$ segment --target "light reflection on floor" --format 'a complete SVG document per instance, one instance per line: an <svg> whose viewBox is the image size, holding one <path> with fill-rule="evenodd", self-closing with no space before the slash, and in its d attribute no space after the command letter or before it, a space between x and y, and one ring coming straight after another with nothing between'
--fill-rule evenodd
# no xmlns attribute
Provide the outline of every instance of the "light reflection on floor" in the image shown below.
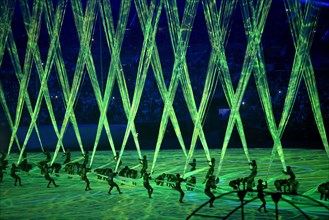
<svg viewBox="0 0 329 220"><path fill-rule="evenodd" d="M100 180L92 173L88 174L91 184L92 191L84 191L85 184L78 175L69 180L67 174L63 173L58 177L53 176L59 187L46 188L47 182L40 173L39 168L34 168L29 174L23 173L18 173L22 179L22 187L14 187L14 179L9 176L10 168L4 175L4 179L0 186L0 219L184 219L193 211L209 199L203 192L204 186L202 182L206 173L207 165L203 150L197 150L194 155L197 160L197 168L201 171L195 175L198 183L195 191L185 191L184 204L178 203L179 193L165 186L157 186L151 181L154 191L153 198L149 199L141 180L137 180L136 186L130 183L120 186L123 194L119 195L114 188L111 195L107 195L108 187L106 181ZM284 152L287 165L291 166L296 175L300 185L298 192L319 200L317 189L318 185L329 180L329 161L324 150L286 149ZM230 191L228 181L241 177L248 176L250 172L248 164L242 149L228 149L220 177L220 181L216 195ZM275 191L273 183L275 179L288 178L282 172L281 162L276 158L269 173L267 171L270 160L269 156L272 149L250 149L250 156L258 162L258 174L256 179L268 180L269 187L268 191ZM164 172L169 173L182 173L184 166L184 155L181 150L161 150L156 165L154 177ZM235 195L229 195L215 201L215 208L205 207L197 213L210 215L225 216L240 203ZM268 213L258 213L257 209L261 202L257 199L244 207L245 219L275 219L275 206L269 195L266 197ZM306 213L312 219L329 219L329 211L305 199L295 199L291 197L285 197L292 201ZM285 202L279 202L279 219L306 219L300 212ZM92 169L108 164L107 167L114 167L112 151L101 151L96 154ZM136 151L126 151L123 156L123 164L132 167L138 165L138 156ZM40 153L28 153L28 161L34 164L44 159L44 155ZM142 151L149 157L149 167L151 166L154 151ZM241 210L236 211L229 219L241 219ZM18 154L10 154L9 164L17 161ZM81 157L81 152L72 152L72 161ZM219 150L211 150L212 157L219 158ZM59 156L57 162L62 163L66 158ZM247 201L254 198L256 194L246 196ZM322 203L329 207L329 201ZM194 217L191 219L199 219L202 217ZM140 170L140 166L135 169ZM121 180L116 180L119 184Z"/></svg>

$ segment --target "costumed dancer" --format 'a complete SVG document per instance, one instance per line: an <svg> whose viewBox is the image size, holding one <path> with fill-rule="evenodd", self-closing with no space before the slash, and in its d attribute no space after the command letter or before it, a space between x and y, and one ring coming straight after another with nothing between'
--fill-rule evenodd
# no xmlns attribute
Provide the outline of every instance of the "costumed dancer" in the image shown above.
<svg viewBox="0 0 329 220"><path fill-rule="evenodd" d="M189 171L193 171L196 170L196 159L194 158L192 162L188 164L191 166L191 170Z"/></svg>
<svg viewBox="0 0 329 220"><path fill-rule="evenodd" d="M144 173L144 171L145 173L148 167L147 156L145 155L144 154L143 159L139 159L141 164L142 164L141 175L142 178Z"/></svg>
<svg viewBox="0 0 329 220"><path fill-rule="evenodd" d="M49 168L47 164L45 164L44 167L44 172L45 176L44 174L45 179L49 181L47 187L48 188L50 188L50 184L53 183L54 186L57 187L59 186L57 185L56 184L53 178L51 178L49 172Z"/></svg>
<svg viewBox="0 0 329 220"><path fill-rule="evenodd" d="M146 188L148 192L149 198L153 198L151 196L153 192L153 189L150 184L149 182L150 178L151 180L150 173L144 172L143 179L143 184L145 188Z"/></svg>
<svg viewBox="0 0 329 220"><path fill-rule="evenodd" d="M81 179L86 182L86 186L85 191L91 190L90 186L90 182L88 178L87 177L87 170L85 165L82 165L82 172Z"/></svg>
<svg viewBox="0 0 329 220"><path fill-rule="evenodd" d="M254 178L256 177L257 173L257 165L256 160L253 160L248 164L252 167L250 168L252 172L251 173L246 179L247 185L247 190L250 190L251 191L254 184Z"/></svg>
<svg viewBox="0 0 329 220"><path fill-rule="evenodd" d="M259 199L262 201L262 205L257 209L259 213L260 211L261 213L261 208L264 208L264 212L267 212L266 208L266 204L265 197L263 190L267 188L267 183L265 180L265 185L263 185L263 182L260 178L258 181L257 190L258 194L257 194Z"/></svg>
<svg viewBox="0 0 329 220"><path fill-rule="evenodd" d="M183 199L185 194L184 193L181 187L181 182L186 181L186 179L182 179L180 176L180 174L176 174L176 180L175 191L176 189L179 193L180 191L180 197L179 202L182 203L183 203Z"/></svg>
<svg viewBox="0 0 329 220"><path fill-rule="evenodd" d="M206 185L204 191L206 195L210 198L210 206L208 207L214 207L213 205L215 198L215 196L211 190L211 189L215 189L218 187L216 186L215 175L214 177L213 175L209 177L206 183Z"/></svg>
<svg viewBox="0 0 329 220"><path fill-rule="evenodd" d="M15 184L14 184L16 187L18 181L19 183L19 185L22 186L21 182L21 178L15 173L18 171L18 167L13 163L12 165L11 172L10 176L14 178L15 180Z"/></svg>
<svg viewBox="0 0 329 220"><path fill-rule="evenodd" d="M108 183L110 186L110 190L109 188L108 194L111 194L111 189L112 191L113 187L116 187L120 195L123 192L121 192L119 187L114 181L114 176L118 175L116 174L118 173L113 173L112 169L109 169L108 178Z"/></svg>
<svg viewBox="0 0 329 220"><path fill-rule="evenodd" d="M63 156L66 156L66 158L63 164L66 164L70 162L71 160L71 154L70 149L67 149Z"/></svg>

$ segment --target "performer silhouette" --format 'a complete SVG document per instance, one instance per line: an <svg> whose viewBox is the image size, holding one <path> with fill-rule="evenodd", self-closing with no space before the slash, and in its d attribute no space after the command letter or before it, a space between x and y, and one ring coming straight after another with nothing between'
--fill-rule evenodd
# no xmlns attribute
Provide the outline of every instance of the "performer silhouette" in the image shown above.
<svg viewBox="0 0 329 220"><path fill-rule="evenodd" d="M261 212L261 208L264 208L264 212L267 212L266 207L265 194L264 196L263 189L266 189L267 187L267 183L265 180L265 185L263 185L263 182L260 178L258 181L257 190L258 194L257 194L259 199L262 201L262 205L258 208L258 212Z"/></svg>
<svg viewBox="0 0 329 220"><path fill-rule="evenodd" d="M143 179L143 184L145 188L146 188L148 192L149 198L153 198L151 196L153 192L153 189L150 184L149 182L150 178L151 180L150 173L144 172Z"/></svg>
<svg viewBox="0 0 329 220"><path fill-rule="evenodd" d="M14 184L16 187L18 181L19 183L19 185L22 186L21 182L21 178L15 173L18 171L18 168L13 162L11 170L11 175L10 173L11 177L13 177L15 180L15 184Z"/></svg>
<svg viewBox="0 0 329 220"><path fill-rule="evenodd" d="M144 154L143 159L140 159L140 163L142 164L141 175L142 178L144 173L144 171L145 173L148 167L147 156L145 155Z"/></svg>
<svg viewBox="0 0 329 220"><path fill-rule="evenodd" d="M110 186L110 190L109 188L108 194L111 194L111 189L112 191L113 187L116 187L120 195L122 192L120 190L119 186L114 182L114 178L117 174L118 173L113 173L112 169L109 169L109 171L108 175L109 175L108 179L108 183Z"/></svg>
<svg viewBox="0 0 329 220"><path fill-rule="evenodd" d="M209 177L206 183L205 189L204 191L206 195L210 198L210 207L214 207L213 205L214 199L215 201L215 196L212 192L211 189L216 189L217 185L216 187L215 175L214 177L213 175Z"/></svg>
<svg viewBox="0 0 329 220"><path fill-rule="evenodd" d="M85 165L83 163L82 168L82 172L81 179L86 182L86 186L85 191L91 190L90 186L90 182L88 178L87 177L87 170Z"/></svg>
<svg viewBox="0 0 329 220"><path fill-rule="evenodd" d="M186 179L184 179L180 178L180 174L176 174L176 183L175 188L179 193L180 191L180 197L179 202L182 203L183 203L183 199L185 194L184 193L181 187L181 182L186 181Z"/></svg>

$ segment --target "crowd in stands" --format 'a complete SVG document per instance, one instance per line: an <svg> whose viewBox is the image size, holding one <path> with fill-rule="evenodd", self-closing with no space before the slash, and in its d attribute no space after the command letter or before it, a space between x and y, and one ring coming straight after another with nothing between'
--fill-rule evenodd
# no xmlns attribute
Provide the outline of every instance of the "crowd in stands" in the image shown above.
<svg viewBox="0 0 329 220"><path fill-rule="evenodd" d="M291 36L288 21L281 16L277 22L273 17L274 11L270 11L268 24L266 24L262 40L262 44L265 60L267 75L273 108L277 124L281 116L292 67L295 50L291 41ZM196 24L196 28L200 27L201 35L192 30L190 45L187 50L186 59L192 87L195 99L198 107L201 100L211 48L204 22L203 26ZM328 38L325 38L325 27L319 21L319 33L312 47L317 53L310 53L314 67L322 114L325 122L329 122L329 86L328 73L329 69L328 56L325 52L329 47ZM121 60L131 102L132 102L140 52L143 38L137 23L131 22L124 39ZM140 123L147 123L160 122L164 105L150 65L135 122ZM233 22L232 29L226 48L227 60L234 88L236 88L239 80L247 43L241 18L237 15L238 22ZM100 112L88 74L86 70L80 87L74 107L74 111L79 124L98 123ZM103 96L107 79L107 73L110 62L110 56L103 33L96 28L92 48L92 52L101 91ZM259 127L265 122L265 117L254 117L263 112L252 75L242 102L240 112L245 123ZM16 112L16 107L19 90L19 84L10 62L7 52L5 52L0 78L11 116L14 120ZM167 87L169 87L174 62L174 58L170 41L168 27L160 26L157 42L163 72ZM297 127L314 120L307 91L303 79L302 81L289 122ZM58 123L60 124L65 114L66 104L64 100L63 91L55 71L53 71L48 81L48 87L53 109ZM124 110L117 82L115 84L110 99L107 115L109 122L115 124L127 124L127 117ZM70 35L77 43L70 46L61 39L63 56L71 88L76 62L75 58L79 50L77 36ZM174 107L178 120L183 122L191 119L180 84L175 95ZM216 91L209 104L212 109L228 108L220 82L218 81ZM40 87L40 81L34 67L28 89L33 109L35 104ZM38 120L39 124L51 124L47 104L43 100ZM21 125L28 125L31 119L26 107L24 107ZM0 122L8 123L2 107L0 113ZM207 117L219 119L217 111L209 111ZM203 22L201 18L196 18L196 23ZM139 30L138 35L133 31ZM41 51L48 48L40 48ZM167 22L159 23L163 25Z"/></svg>

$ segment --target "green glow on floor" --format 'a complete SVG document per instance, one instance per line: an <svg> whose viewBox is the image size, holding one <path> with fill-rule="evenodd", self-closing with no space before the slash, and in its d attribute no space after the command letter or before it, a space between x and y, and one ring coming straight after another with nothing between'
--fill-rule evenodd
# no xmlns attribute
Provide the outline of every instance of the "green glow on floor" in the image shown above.
<svg viewBox="0 0 329 220"><path fill-rule="evenodd" d="M26 219L44 218L59 219L67 218L74 219L98 218L105 219L129 219L133 218L152 219L184 219L194 210L209 199L203 192L204 186L202 182L207 171L207 163L204 158L204 150L196 150L194 156L197 161L197 173L193 174L197 177L197 188L193 191L187 191L184 182L182 185L185 195L183 204L178 203L179 193L165 186L158 186L153 182L156 175L163 173L182 173L185 165L185 160L179 150L164 150L158 155L156 170L150 183L154 189L153 199L149 199L140 178L135 186L130 183L119 185L123 193L119 195L114 188L111 195L106 194L109 188L106 181L100 180L92 173L87 173L91 183L92 191L84 191L85 184L79 176L73 176L71 180L62 170L59 177L52 175L59 187L46 188L47 182L40 174L39 168L35 168L28 173L17 173L22 179L22 187L14 186L14 179L10 177L8 168L0 187L0 219L15 219L24 217ZM328 172L328 162L324 150L296 149L285 149L285 158L288 165L292 166L300 185L298 192L319 200L319 194L316 189L319 184L329 180ZM239 177L249 176L250 172L248 164L245 160L243 149L235 149L229 148L226 153L226 159L223 165L216 195L231 191L228 182ZM270 161L271 149L249 149L250 156L257 160L258 172L256 179L260 178L268 181L269 191L274 191L273 180L287 178L282 172L282 167L279 159L275 160L269 173L267 173L267 168ZM272 200L266 196L268 213L258 213L257 209L260 205L260 200L256 200L245 207L245 219L275 219L275 206ZM201 214L206 214L223 216L239 204L237 197L229 196L220 200L216 200L212 209L206 207L201 210ZM308 214L311 219L325 219L329 217L327 211L311 202L306 200L295 200L295 204ZM115 164L111 159L112 151L99 151L95 156L93 168L104 167L114 168ZM302 215L288 204L279 202L279 216L282 220L292 216L303 219ZM131 168L135 166L138 171L142 168L138 164L138 156L134 150L127 150L123 156L123 166L127 165ZM33 164L46 158L42 153L28 153L28 161ZM77 160L81 164L81 152L72 152L72 160ZM18 154L12 153L9 159L9 164L17 160ZM241 219L240 210L228 219ZM154 151L144 151L148 158L152 158ZM59 154L59 164L66 159ZM217 155L219 151L211 150L211 155ZM246 199L251 199L255 197L255 193L251 196L247 195ZM116 183L120 183L120 179L115 179ZM328 202L322 202L328 206ZM197 217L191 219L201 219Z"/></svg>

